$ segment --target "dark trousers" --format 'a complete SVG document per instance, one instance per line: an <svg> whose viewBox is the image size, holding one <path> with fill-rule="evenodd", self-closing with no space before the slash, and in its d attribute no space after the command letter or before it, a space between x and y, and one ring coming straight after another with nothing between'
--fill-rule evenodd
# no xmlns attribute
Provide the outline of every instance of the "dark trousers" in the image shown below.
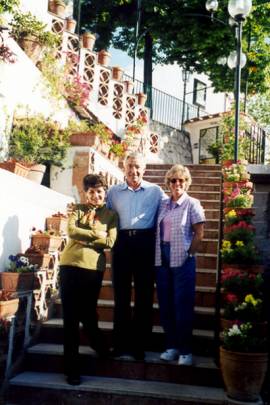
<svg viewBox="0 0 270 405"><path fill-rule="evenodd" d="M130 352L138 355L143 353L147 345L150 338L152 327L152 311L153 297L154 275L154 232L151 230L144 232L139 232L134 235L130 235L126 232L120 231L114 248L113 261L113 279L115 306L114 317L114 347L116 351L125 352ZM134 283L134 307L133 312L131 306L132 280Z"/></svg>
<svg viewBox="0 0 270 405"><path fill-rule="evenodd" d="M162 254L162 266L156 268L156 279L160 313L161 323L165 332L166 340L166 349L174 348L179 350L180 354L189 354L192 350L192 335L195 293L195 282L196 268L195 257L187 258L183 265L179 267L170 267L169 263L170 257L170 245L161 246Z"/></svg>
<svg viewBox="0 0 270 405"><path fill-rule="evenodd" d="M98 352L104 350L105 345L102 333L98 327L98 321L96 308L97 302L103 279L103 272L84 269L78 267L66 266L60 266L60 287L62 304L64 327L64 366L66 374L77 374L80 372L79 363L79 323L81 322L85 333L89 340L90 346Z"/></svg>

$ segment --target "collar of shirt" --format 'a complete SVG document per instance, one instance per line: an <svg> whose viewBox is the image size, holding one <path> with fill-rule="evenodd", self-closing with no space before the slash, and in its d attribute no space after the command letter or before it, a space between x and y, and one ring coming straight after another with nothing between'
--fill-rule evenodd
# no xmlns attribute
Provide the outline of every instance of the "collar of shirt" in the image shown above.
<svg viewBox="0 0 270 405"><path fill-rule="evenodd" d="M176 205L180 206L184 203L188 196L186 192L184 192L176 202L173 203L178 204ZM173 202L172 198L169 198L166 202L167 209L170 209L172 206L172 202Z"/></svg>
<svg viewBox="0 0 270 405"><path fill-rule="evenodd" d="M130 187L127 183L126 180L121 186L121 190L123 191L128 189L135 192L141 189L143 189L147 188L147 183L144 181L142 181L139 187L135 190Z"/></svg>

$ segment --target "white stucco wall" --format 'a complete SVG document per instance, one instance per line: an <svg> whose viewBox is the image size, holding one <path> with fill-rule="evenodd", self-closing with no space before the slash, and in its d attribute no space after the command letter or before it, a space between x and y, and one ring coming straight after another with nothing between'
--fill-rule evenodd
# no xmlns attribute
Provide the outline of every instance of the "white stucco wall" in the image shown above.
<svg viewBox="0 0 270 405"><path fill-rule="evenodd" d="M8 262L8 256L11 254L16 254L20 252L24 252L30 245L30 234L33 226L37 229L45 229L45 218L59 211L65 214L67 203L74 201L73 198L63 195L48 188L21 177L0 168L0 182L1 186L0 207L0 271L3 271Z"/></svg>

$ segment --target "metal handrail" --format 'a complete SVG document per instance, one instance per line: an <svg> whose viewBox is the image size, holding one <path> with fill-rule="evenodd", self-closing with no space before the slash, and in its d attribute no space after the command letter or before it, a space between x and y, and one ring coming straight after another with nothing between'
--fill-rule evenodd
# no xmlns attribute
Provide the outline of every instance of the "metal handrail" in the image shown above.
<svg viewBox="0 0 270 405"><path fill-rule="evenodd" d="M157 89L153 87L149 87L145 92L145 87L143 82L136 79L134 82L134 93L146 92L150 101L151 116L152 120L156 121L160 123L164 124L176 129L181 129L183 108L184 104L182 100L176 97ZM193 118L202 116L208 113L200 107L189 103L185 103L184 114L184 121ZM132 82L132 77L126 74L123 75L123 80L131 80Z"/></svg>

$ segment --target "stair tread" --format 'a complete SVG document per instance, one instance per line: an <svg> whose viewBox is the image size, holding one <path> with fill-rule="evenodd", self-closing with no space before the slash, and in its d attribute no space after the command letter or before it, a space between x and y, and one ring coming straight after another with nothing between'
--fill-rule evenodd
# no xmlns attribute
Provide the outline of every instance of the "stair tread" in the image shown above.
<svg viewBox="0 0 270 405"><path fill-rule="evenodd" d="M19 374L10 380L10 385L33 387L37 388L58 389L71 391L75 390L78 392L93 392L119 394L131 396L135 394L142 397L169 398L177 400L184 399L191 402L196 399L198 404L201 402L211 404L224 404L226 399L225 391L221 388L194 386L180 384L138 380L131 380L119 378L114 378L90 376L83 376L81 385L74 387L67 384L64 375L59 373L49 373L31 372L27 371Z"/></svg>
<svg viewBox="0 0 270 405"><path fill-rule="evenodd" d="M63 326L63 322L62 318L51 318L43 323L44 328L45 327L51 327L62 328ZM211 330L193 329L193 335L195 335L203 337L212 339L214 336L214 332ZM98 323L100 328L104 330L111 331L112 331L113 327L113 322L105 321L99 321ZM153 332L156 333L164 333L162 327L158 325L154 325L153 328Z"/></svg>
<svg viewBox="0 0 270 405"><path fill-rule="evenodd" d="M59 344L51 343L38 343L28 348L27 351L32 354L61 355L63 354L63 345ZM217 367L212 357L198 356L193 355L194 363L194 367L214 368L217 369ZM151 362L163 364L176 364L178 361L166 362L160 360L160 352L154 352L146 351L145 362L147 363ZM80 354L89 355L96 357L96 352L88 346L84 345L80 345L79 350ZM129 361L134 361L133 359Z"/></svg>

